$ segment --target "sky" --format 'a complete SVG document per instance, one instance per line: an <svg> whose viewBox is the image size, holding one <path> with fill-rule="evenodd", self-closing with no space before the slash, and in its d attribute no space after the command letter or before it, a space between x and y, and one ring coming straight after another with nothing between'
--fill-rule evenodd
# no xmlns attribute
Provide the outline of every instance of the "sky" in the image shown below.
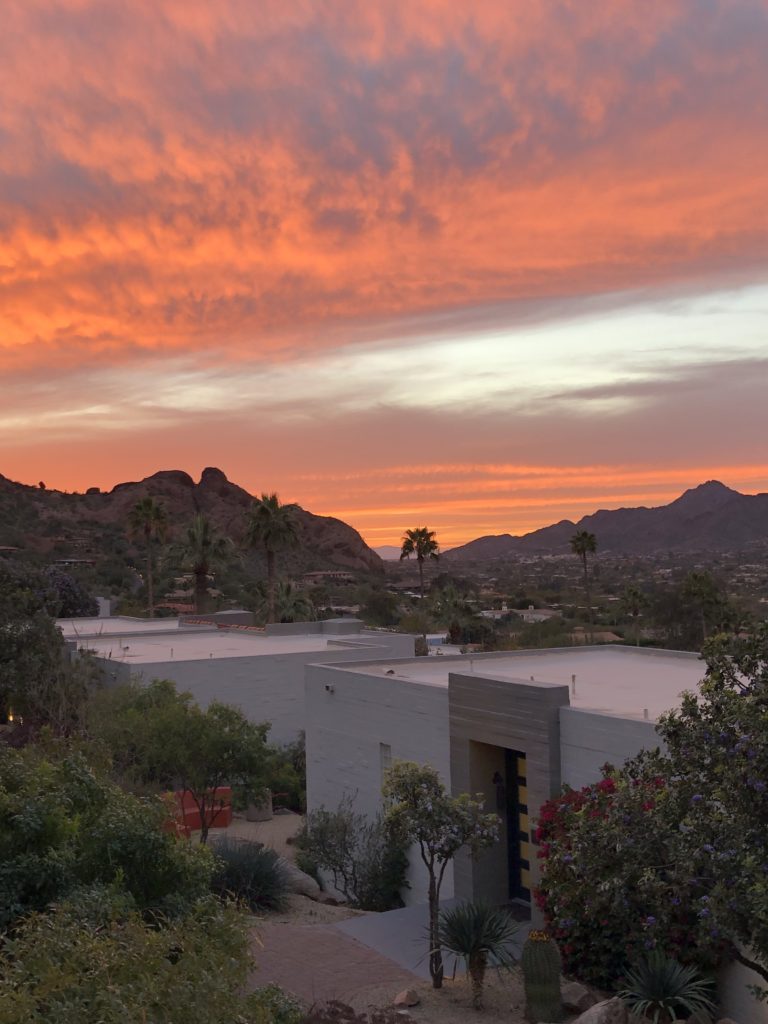
<svg viewBox="0 0 768 1024"><path fill-rule="evenodd" d="M145 477L160 469L217 467L253 493L270 492L356 526L371 545L397 544L405 528L427 524L446 548L487 533L520 532L603 508L663 503L711 477L747 492L768 490L768 4L763 0L540 0L522 5L501 0L349 3L345 0L4 0L0 59L0 474L73 491Z"/></svg>

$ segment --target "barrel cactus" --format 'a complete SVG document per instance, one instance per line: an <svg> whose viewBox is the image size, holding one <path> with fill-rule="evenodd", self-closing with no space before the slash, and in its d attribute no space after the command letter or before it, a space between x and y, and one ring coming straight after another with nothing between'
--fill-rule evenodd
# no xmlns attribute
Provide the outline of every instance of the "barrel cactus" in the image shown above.
<svg viewBox="0 0 768 1024"><path fill-rule="evenodd" d="M526 1001L526 1019L533 1024L548 1022L552 1024L563 1021L564 1017L560 988L561 957L557 944L545 931L532 930L523 946L521 963Z"/></svg>

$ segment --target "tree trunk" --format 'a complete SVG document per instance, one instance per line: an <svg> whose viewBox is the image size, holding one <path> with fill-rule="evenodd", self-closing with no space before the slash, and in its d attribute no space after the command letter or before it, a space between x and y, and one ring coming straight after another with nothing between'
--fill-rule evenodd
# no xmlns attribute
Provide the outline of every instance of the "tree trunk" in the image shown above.
<svg viewBox="0 0 768 1024"><path fill-rule="evenodd" d="M207 598L207 588L208 576L207 572L195 571L195 591L194 595L195 611L198 614L202 614L205 610Z"/></svg>
<svg viewBox="0 0 768 1024"><path fill-rule="evenodd" d="M442 955L439 940L439 898L436 883L434 877L430 877L429 890L429 939L430 943L429 964L430 974L434 989L441 989L444 973Z"/></svg>
<svg viewBox="0 0 768 1024"><path fill-rule="evenodd" d="M486 955L481 953L471 958L468 967L472 985L473 1001L473 1007L477 1010L482 1010L483 1006L483 987L486 968Z"/></svg>
<svg viewBox="0 0 768 1024"><path fill-rule="evenodd" d="M587 602L588 617L590 626L591 628L593 625L593 617L591 593L589 578L587 558L586 551L581 558L583 558L584 580ZM590 628L590 640L592 637L592 632Z"/></svg>
<svg viewBox="0 0 768 1024"><path fill-rule="evenodd" d="M420 578L420 591L421 599L423 602L424 596L424 577L423 562L423 558L419 557L417 559L419 568Z"/></svg>
<svg viewBox="0 0 768 1024"><path fill-rule="evenodd" d="M267 622L272 624L275 620L275 552L268 547L266 550L267 566L267 595L268 601Z"/></svg>
<svg viewBox="0 0 768 1024"><path fill-rule="evenodd" d="M148 608L148 614L149 618L154 618L154 595L153 576L152 549L150 544L147 554L147 586Z"/></svg>

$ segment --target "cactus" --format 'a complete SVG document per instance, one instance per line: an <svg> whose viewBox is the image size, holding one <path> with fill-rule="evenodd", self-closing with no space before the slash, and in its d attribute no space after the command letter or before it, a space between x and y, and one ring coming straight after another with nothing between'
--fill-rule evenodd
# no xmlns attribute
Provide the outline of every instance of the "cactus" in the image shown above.
<svg viewBox="0 0 768 1024"><path fill-rule="evenodd" d="M561 1022L564 1018L560 989L561 956L556 942L544 931L531 930L523 947L521 961L526 1001L525 1019L533 1024Z"/></svg>

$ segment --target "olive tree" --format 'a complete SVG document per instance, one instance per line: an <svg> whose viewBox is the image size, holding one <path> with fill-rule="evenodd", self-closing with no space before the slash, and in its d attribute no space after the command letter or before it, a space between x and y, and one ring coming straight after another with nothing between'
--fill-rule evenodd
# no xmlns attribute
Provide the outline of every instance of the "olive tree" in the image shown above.
<svg viewBox="0 0 768 1024"><path fill-rule="evenodd" d="M461 848L467 847L473 856L498 841L500 820L497 815L485 813L482 799L473 799L467 794L453 796L448 793L437 771L429 765L421 765L411 762L396 762L386 773L383 791L387 803L386 820L390 827L406 841L415 845L428 873L429 935L429 967L434 989L441 987L444 973L440 941L439 914L440 891L447 866Z"/></svg>

